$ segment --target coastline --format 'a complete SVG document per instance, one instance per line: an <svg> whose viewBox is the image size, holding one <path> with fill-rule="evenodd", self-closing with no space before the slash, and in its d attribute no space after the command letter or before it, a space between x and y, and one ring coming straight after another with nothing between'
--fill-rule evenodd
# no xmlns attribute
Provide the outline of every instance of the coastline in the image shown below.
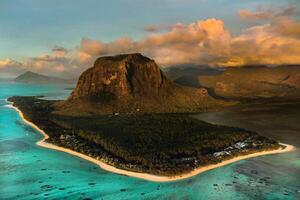
<svg viewBox="0 0 300 200"><path fill-rule="evenodd" d="M24 122L38 131L45 137L36 143L38 146L64 152L81 158L91 162L97 165L104 170L114 173L133 177L150 181L157 182L167 182L180 180L192 177L206 171L221 167L238 161L260 156L267 155L276 154L294 151L295 147L291 145L280 143L282 145L286 147L276 150L264 151L255 153L247 155L240 156L221 162L221 163L200 167L188 173L180 175L170 177L166 176L160 176L144 173L134 172L116 168L116 167L110 165L81 153L66 148L60 147L50 143L45 142L49 137L45 132L36 125L25 118L21 110L16 107L12 105L12 103L6 100L10 104L5 106L16 110Z"/></svg>

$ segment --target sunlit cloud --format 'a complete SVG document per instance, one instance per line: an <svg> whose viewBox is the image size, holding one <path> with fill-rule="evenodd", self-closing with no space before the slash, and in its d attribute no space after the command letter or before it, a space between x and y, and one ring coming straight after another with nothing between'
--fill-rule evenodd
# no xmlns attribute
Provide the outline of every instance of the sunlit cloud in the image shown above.
<svg viewBox="0 0 300 200"><path fill-rule="evenodd" d="M54 56L59 57L65 57L69 52L69 50L63 47L59 46L55 46L52 50L52 51L54 55Z"/></svg>
<svg viewBox="0 0 300 200"><path fill-rule="evenodd" d="M298 14L298 10L296 6L290 6L282 8L277 8L271 7L267 8L263 6L260 6L256 9L258 10L252 11L247 9L243 9L239 10L239 15L242 19L259 20L264 20L273 19L277 17L288 16L294 16Z"/></svg>
<svg viewBox="0 0 300 200"><path fill-rule="evenodd" d="M248 65L267 64L271 65L288 64L300 64L300 57L299 53L300 49L300 42L299 38L295 37L297 32L300 31L299 26L299 22L288 18L277 18L279 19L274 21L270 24L257 26L249 28L240 35L234 38L231 43L231 53L227 63L221 65L227 65L231 62L231 65ZM288 26L290 27L290 31L284 30L281 31L282 20L288 22Z"/></svg>
<svg viewBox="0 0 300 200"><path fill-rule="evenodd" d="M5 66L13 65L17 64L17 63L10 59L3 59L5 60L0 60L0 69L3 68L7 67Z"/></svg>
<svg viewBox="0 0 300 200"><path fill-rule="evenodd" d="M2 73L9 74L7 73L17 74L22 73L29 70L42 73L55 75L58 74L62 72L66 72L66 74L70 73L72 68L71 65L72 56L67 53L69 52L65 49L62 49L54 48L50 54L48 55L42 55L35 57L29 58L22 62L14 61L16 60L8 59L0 60L0 73Z"/></svg>
<svg viewBox="0 0 300 200"><path fill-rule="evenodd" d="M138 41L134 41L128 38L121 38L112 42L106 43L99 41L87 39L82 39L80 46L77 53L77 60L86 63L90 60L95 58L95 56L135 52L141 52L155 59L160 65L167 65L187 63L205 63L208 59L211 63L214 58L217 63L218 59L222 57L220 48L224 50L228 48L231 37L229 31L224 28L224 22L216 19L209 19L207 20L202 20L189 24L178 23L171 27L170 31L160 34L153 34Z"/></svg>
<svg viewBox="0 0 300 200"><path fill-rule="evenodd" d="M189 24L174 25L171 30L162 34L153 34L139 41L133 41L129 39L120 39L112 42L106 43L94 40L83 39L79 51L80 55L84 55L86 63L90 60L94 60L98 55L106 55L139 51L155 59L160 65L165 66L184 64L194 64L216 66L233 66L267 64L271 65L288 64L300 64L299 50L300 51L299 41L300 22L290 17L282 16L275 19L269 24L254 26L243 30L240 35L234 36L226 28L223 21L215 19L202 20Z"/></svg>
<svg viewBox="0 0 300 200"><path fill-rule="evenodd" d="M144 27L144 29L146 32L153 33L168 31L172 30L175 26L181 27L184 24L179 23L177 24L151 24Z"/></svg>
<svg viewBox="0 0 300 200"><path fill-rule="evenodd" d="M294 16L296 12L295 7L288 7L288 8L268 10L260 9L259 11L251 12L246 10L238 12L242 18L254 18L257 20L264 19L268 19L268 22L246 28L237 35L233 35L222 20L218 19L211 19L201 20L191 23L178 23L166 26L160 25L151 27L149 35L139 40L123 37L110 42L86 38L82 38L78 46L73 49L68 49L60 46L56 46L50 50L49 54L41 55L20 62L9 59L0 60L0 73L18 73L25 70L31 70L42 73L64 75L77 75L87 68L91 67L96 58L100 56L127 53L140 52L154 59L162 67L168 66L189 64L206 65L214 67L218 67L252 65L267 65L300 64L300 21Z"/></svg>

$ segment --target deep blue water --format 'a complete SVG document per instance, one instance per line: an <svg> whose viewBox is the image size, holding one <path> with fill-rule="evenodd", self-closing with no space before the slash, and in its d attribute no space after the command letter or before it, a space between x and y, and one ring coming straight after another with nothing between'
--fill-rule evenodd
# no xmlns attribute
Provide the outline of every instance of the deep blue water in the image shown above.
<svg viewBox="0 0 300 200"><path fill-rule="evenodd" d="M65 99L71 91L63 89L71 86L61 85L27 85L4 81L0 81L0 199L82 199L86 198L97 199L171 199L286 199L300 199L300 155L299 151L285 154L265 156L242 161L198 175L192 178L180 181L167 183L156 183L119 175L104 171L95 165L79 158L60 152L39 147L35 143L42 138L40 134L22 121L16 111L6 106L5 98L15 95L43 95L50 99ZM212 117L208 117L213 122Z"/></svg>

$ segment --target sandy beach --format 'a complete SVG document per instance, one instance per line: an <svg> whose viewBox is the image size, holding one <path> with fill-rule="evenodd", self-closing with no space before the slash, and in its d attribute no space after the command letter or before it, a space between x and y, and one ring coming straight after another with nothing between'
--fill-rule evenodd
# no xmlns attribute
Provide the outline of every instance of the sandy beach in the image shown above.
<svg viewBox="0 0 300 200"><path fill-rule="evenodd" d="M50 137L41 129L38 126L24 118L23 114L18 108L14 106L9 102L10 104L6 106L15 109L19 114L22 119L25 123L39 131L44 137L44 138L36 143L39 146L64 152L68 153L72 155L77 156L88 161L92 162L100 167L104 170L118 174L129 176L155 182L164 182L175 181L192 177L199 174L204 172L210 170L230 164L238 161L255 157L260 156L267 155L276 154L294 151L295 147L291 145L280 143L285 147L280 149L268 151L264 151L251 154L237 157L227 160L217 164L211 165L206 166L198 168L186 174L175 176L170 177L166 176L160 176L143 173L133 172L120 169L83 154L73 151L73 150L61 147L46 142L44 141Z"/></svg>

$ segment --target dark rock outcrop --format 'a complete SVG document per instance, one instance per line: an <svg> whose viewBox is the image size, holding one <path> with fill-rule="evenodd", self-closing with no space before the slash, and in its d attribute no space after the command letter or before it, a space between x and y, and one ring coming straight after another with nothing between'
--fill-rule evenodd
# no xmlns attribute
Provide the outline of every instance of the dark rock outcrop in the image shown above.
<svg viewBox="0 0 300 200"><path fill-rule="evenodd" d="M76 88L69 99L74 100L87 97L96 98L100 95L107 96L111 96L118 99L132 97L150 97L154 95L161 95L170 84L162 72L154 61L137 53L137 54L120 55L116 56L104 57L97 59L93 67L85 71L80 77Z"/></svg>
<svg viewBox="0 0 300 200"><path fill-rule="evenodd" d="M92 67L83 72L79 79L77 86L67 101L60 103L57 107L62 113L69 114L81 114L85 113L94 114L125 113L156 113L195 112L202 111L220 104L220 102L210 97L207 93L206 89L200 88L191 88L180 86L167 79L154 60L152 60L138 53L133 54L127 54L114 56L110 56L98 58Z"/></svg>

